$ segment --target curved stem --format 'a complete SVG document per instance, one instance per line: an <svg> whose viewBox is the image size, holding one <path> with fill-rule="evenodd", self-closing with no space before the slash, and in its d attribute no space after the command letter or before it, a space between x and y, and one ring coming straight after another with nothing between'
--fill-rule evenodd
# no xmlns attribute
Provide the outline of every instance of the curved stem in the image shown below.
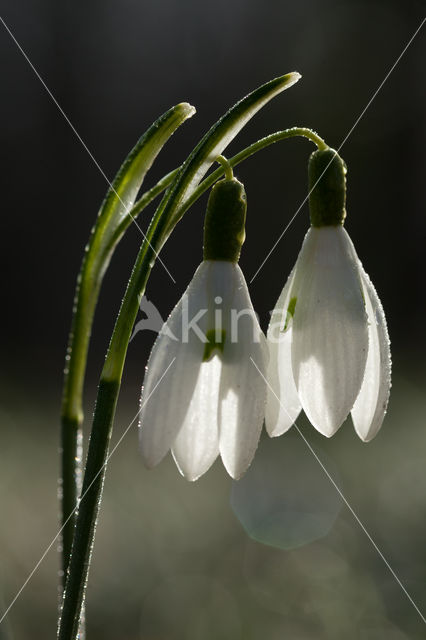
<svg viewBox="0 0 426 640"><path fill-rule="evenodd" d="M261 139L244 149L232 157L227 159L230 166L233 168L259 151L266 148L275 143L283 140L295 137L305 137L318 146L318 149L324 150L329 147L321 137L309 128L299 127L293 127L288 129L276 132ZM187 201L183 213L187 211L201 195L207 191L224 173L224 167L220 166L199 184Z"/></svg>
<svg viewBox="0 0 426 640"><path fill-rule="evenodd" d="M261 139L241 151L233 157L228 159L223 156L218 156L217 160L221 165L198 185L188 199L182 211L182 215L193 205L195 201L213 185L222 175L226 175L228 170L228 175L227 179L233 179L232 168L236 166L259 151L273 144L282 140L294 137L305 137L317 145L318 149L324 150L329 147L322 138L315 132L309 128L301 127L295 127L276 132ZM151 203L154 198L171 185L182 167L177 167L162 178L136 202L128 213L118 225L111 246L115 243L116 238L121 237L125 231L143 210L147 206Z"/></svg>
<svg viewBox="0 0 426 640"><path fill-rule="evenodd" d="M76 296L76 310L68 350L62 413L62 471L64 480L62 486L63 524L67 522L63 532L64 563L62 569L65 576L73 537L74 518L70 518L76 504L81 484L81 472L79 463L81 459L82 385L84 380L87 361L87 352L91 326L96 304L97 296L85 296L85 316L84 327L80 325L80 318L78 300L81 295L78 284ZM321 137L309 128L294 127L286 130L276 132L259 140L229 159L225 159L225 163L229 168L228 172L232 173L232 167L236 166L259 151L282 140L298 136L304 137L316 144L319 149L328 149L327 145ZM130 211L119 223L104 250L106 253L110 252L129 226L153 199L173 183L182 167L178 167L163 177L135 203ZM203 193L207 191L227 170L223 163L197 186L187 200L181 212L180 218ZM168 232L169 233L178 220L172 222ZM83 263L82 274L85 268L85 263ZM80 276L80 282L85 280Z"/></svg>
<svg viewBox="0 0 426 640"><path fill-rule="evenodd" d="M296 72L275 79L259 87L231 108L207 133L189 155L172 186L164 197L152 220L140 250L117 318L100 381L76 525L58 632L59 640L74 640L78 634L79 620L86 587L96 525L101 499L109 446L119 389L130 336L144 290L156 257L168 236L167 231L171 221L180 219L187 200L213 162L246 123L252 117L271 99L296 82L301 77Z"/></svg>
<svg viewBox="0 0 426 640"><path fill-rule="evenodd" d="M225 173L225 177L227 181L232 181L234 177L233 174L232 167L230 163L227 158L222 155L220 155L216 158L216 162L218 162L223 168Z"/></svg>
<svg viewBox="0 0 426 640"><path fill-rule="evenodd" d="M69 640L76 637L78 629L78 619L84 594L90 556L108 458L108 450L122 374L129 340L142 296L156 256L161 249L171 230L189 208L226 170L221 166L196 187L177 211L177 215L162 215L168 213L161 205L150 226L135 265L116 323L100 381L81 497L84 502L83 509L79 508L79 525L76 529L73 544L74 551L71 557L70 567L59 630L59 640ZM230 166L235 166L258 151L280 140L297 136L307 137L320 148L327 148L325 142L309 129L295 128L277 132L258 141L240 152L228 161ZM120 225L121 235L132 221L153 198L170 184L181 169L179 168L166 176L137 202Z"/></svg>
<svg viewBox="0 0 426 640"><path fill-rule="evenodd" d="M310 129L305 127L293 127L288 129L276 132L261 139L244 149L231 158L227 158L220 156L230 168L231 173L233 168L259 151L268 147L277 142L294 137L305 137L318 146L318 149L324 150L328 148L327 144L317 133ZM117 235L121 236L131 223L152 200L172 183L181 169L180 166L166 175L153 187L140 198L133 206L129 213L121 222L117 230ZM181 211L180 219L185 212L221 177L227 173L224 167L224 163L219 158L215 158L221 165L199 184L190 195Z"/></svg>

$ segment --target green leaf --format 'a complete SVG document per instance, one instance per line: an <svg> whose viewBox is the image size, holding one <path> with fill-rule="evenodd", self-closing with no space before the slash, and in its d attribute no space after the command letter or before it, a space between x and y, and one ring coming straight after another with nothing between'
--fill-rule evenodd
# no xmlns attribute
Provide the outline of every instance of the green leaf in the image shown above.
<svg viewBox="0 0 426 640"><path fill-rule="evenodd" d="M293 72L270 81L257 89L238 102L225 114L211 128L195 148L186 161L168 196L166 207L168 220L174 225L179 220L185 209L186 202L210 167L233 139L254 115L273 98L297 82L301 77L299 73Z"/></svg>
<svg viewBox="0 0 426 640"><path fill-rule="evenodd" d="M140 139L124 161L109 189L99 212L88 243L76 289L73 321L69 343L62 412L63 416L81 421L81 396L86 365L87 351L93 317L102 280L115 247L125 232L130 211L145 176L164 144L183 122L194 114L195 109L187 103L182 103L173 107L157 119Z"/></svg>
<svg viewBox="0 0 426 640"><path fill-rule="evenodd" d="M195 113L195 108L187 103L180 103L169 110L157 119L140 139L124 161L108 191L99 212L97 221L93 230L93 239L90 245L90 249L93 253L92 259L102 267L100 271L105 268L104 262L121 237L116 234L117 228L122 227L125 219L129 217L137 195L147 172L153 163L161 149L174 132L184 121Z"/></svg>
<svg viewBox="0 0 426 640"><path fill-rule="evenodd" d="M82 395L87 363L87 356L94 314L103 277L115 247L120 240L132 218L129 210L132 206L146 174L162 147L180 124L193 115L195 109L186 103L182 103L170 109L155 122L140 139L127 157L110 187L97 217L83 261L76 288L71 329L69 337L63 389L61 431L62 499L61 503L63 527L62 542L63 572L65 577L72 542L75 518L72 514L79 494L80 463L78 450L83 418ZM138 213L146 201L155 196L158 191L169 178L167 177L142 197Z"/></svg>

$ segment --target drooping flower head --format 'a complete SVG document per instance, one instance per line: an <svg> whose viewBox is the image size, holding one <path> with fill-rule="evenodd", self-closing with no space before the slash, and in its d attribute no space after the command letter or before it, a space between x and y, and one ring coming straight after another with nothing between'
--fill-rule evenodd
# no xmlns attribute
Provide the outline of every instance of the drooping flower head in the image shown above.
<svg viewBox="0 0 426 640"><path fill-rule="evenodd" d="M309 180L311 227L306 234L300 254L274 309L268 331L271 358L268 373L270 387L267 400L266 427L270 436L278 436L291 427L302 408L315 428L328 437L333 435L350 413L357 433L363 441L370 441L380 428L386 411L389 396L391 367L389 341L385 317L379 298L355 251L352 241L344 228L346 187L346 165L333 149L314 151L309 162Z"/></svg>
<svg viewBox="0 0 426 640"><path fill-rule="evenodd" d="M140 440L143 457L147 466L152 467L159 463L170 449L181 473L190 480L195 480L208 470L219 454L229 474L234 478L240 477L250 464L257 446L264 418L266 391L266 384L256 367L266 375L267 357L266 341L253 310L246 283L238 262L245 235L246 198L243 185L233 177L221 181L213 187L207 207L204 236L204 258L187 289L164 325L153 347L146 370L140 409Z"/></svg>

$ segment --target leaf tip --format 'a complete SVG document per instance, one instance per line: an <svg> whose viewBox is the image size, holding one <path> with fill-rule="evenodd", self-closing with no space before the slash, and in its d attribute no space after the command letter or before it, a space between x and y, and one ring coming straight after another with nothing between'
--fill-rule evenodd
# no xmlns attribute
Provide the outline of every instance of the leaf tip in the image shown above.
<svg viewBox="0 0 426 640"><path fill-rule="evenodd" d="M176 108L178 109L188 118L192 117L196 112L196 108L190 104L186 102L183 102L178 104Z"/></svg>
<svg viewBox="0 0 426 640"><path fill-rule="evenodd" d="M296 83L300 80L302 76L299 72L295 71L287 74L283 76L283 81L284 79L287 86L291 86Z"/></svg>

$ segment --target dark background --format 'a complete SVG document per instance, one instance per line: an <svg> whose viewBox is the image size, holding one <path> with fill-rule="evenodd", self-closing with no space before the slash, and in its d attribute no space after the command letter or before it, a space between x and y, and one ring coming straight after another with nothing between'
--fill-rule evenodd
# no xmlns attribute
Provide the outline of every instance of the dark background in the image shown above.
<svg viewBox="0 0 426 640"><path fill-rule="evenodd" d="M296 69L304 78L262 110L229 147L230 155L268 133L294 125L312 127L337 149L424 18L423 2L388 2L218 0L213 4L184 0L71 3L4 0L2 17L110 180L133 144L156 117L177 102L189 101L198 111L170 140L145 181L147 187L182 161L203 134L231 104L266 80ZM342 508L330 533L294 551L284 541L278 551L247 537L229 505L230 484L219 462L196 486L183 481L170 461L148 474L138 458L136 427L132 429L111 461L89 592L89 637L161 639L342 638L421 638L424 624L347 509ZM7 32L0 23L2 201L0 266L2 277L0 499L2 503L0 594L7 607L55 534L58 425L63 362L76 277L86 240L108 185ZM426 94L424 89L425 27L419 33L340 151L348 166L348 232L383 301L392 341L394 384L388 416L379 438L367 447L356 440L349 422L328 442L301 419L306 436L334 466L351 504L422 611L426 611L425 571L425 381L424 296ZM307 194L307 160L313 145L300 139L278 144L242 164L235 173L245 184L248 197L247 239L240 264L249 280ZM158 263L146 291L165 317L179 298L201 259L203 200L189 212L160 255L177 282L176 286ZM119 247L106 277L96 318L88 375L86 416L90 419L98 376L118 308L141 238L134 225ZM12 638L54 637L57 559L53 547L8 616ZM249 288L264 330L272 307L297 256L309 220L306 204ZM135 413L152 333L141 333L130 346L117 422L117 439ZM284 469L277 465L276 484L308 491L317 471L316 465L300 478L300 450ZM139 222L145 229L150 216L146 211ZM286 448L286 437L273 442Z"/></svg>

